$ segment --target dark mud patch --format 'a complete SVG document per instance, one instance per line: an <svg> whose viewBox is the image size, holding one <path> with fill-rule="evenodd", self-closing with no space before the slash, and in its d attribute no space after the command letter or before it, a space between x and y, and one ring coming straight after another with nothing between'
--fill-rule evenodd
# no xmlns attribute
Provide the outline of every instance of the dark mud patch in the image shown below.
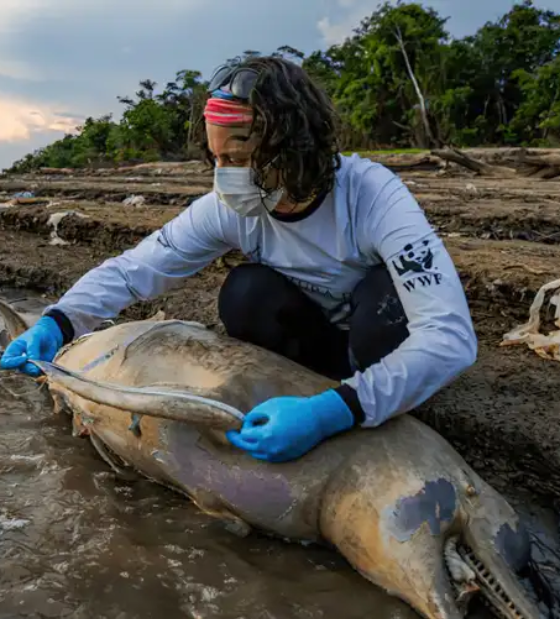
<svg viewBox="0 0 560 620"><path fill-rule="evenodd" d="M44 183L30 184L26 181L10 180L0 181L0 188L4 193L0 198L7 202L15 192L26 191L33 192L36 197L61 197L74 200L91 200L117 202L121 202L131 195L142 195L146 204L162 204L182 206L188 206L197 198L208 192L211 186L203 185L193 185L175 183L166 185L158 183L154 184L123 182L110 183L101 181L97 182L90 179L82 181L55 181Z"/></svg>
<svg viewBox="0 0 560 620"><path fill-rule="evenodd" d="M138 177L168 178L185 177L194 178L198 176L207 177L212 175L212 168L208 163L200 160L192 160L180 162L155 162L132 165L115 166L111 165L99 165L87 168L61 168L43 167L33 172L18 174L0 173L0 179L25 179L31 182L48 179L116 177L123 179Z"/></svg>
<svg viewBox="0 0 560 620"><path fill-rule="evenodd" d="M507 240L518 240L552 244L560 244L560 202L553 204L525 204L513 203L496 199L453 202L442 197L437 200L431 199L420 200L430 221L445 235L454 234L467 237L476 237L484 239Z"/></svg>
<svg viewBox="0 0 560 620"><path fill-rule="evenodd" d="M119 174L118 172L106 170L103 174L89 174L82 171L75 171L71 174L60 174L38 175L29 174L8 176L0 176L0 191L10 190L14 184L20 185L25 184L28 189L50 183L65 184L69 182L76 183L96 183L111 184L116 183L122 185L131 183L152 186L175 184L183 186L203 186L212 184L212 173L202 173L196 172L192 173L170 174L164 171L160 174L136 174L132 171Z"/></svg>
<svg viewBox="0 0 560 620"><path fill-rule="evenodd" d="M31 289L54 300L60 296L89 270L111 256L119 255L120 251L109 252L94 245L51 246L46 239L42 240L33 234L20 232L16 233L0 230L0 285L10 287ZM153 301L136 303L122 314L122 319L135 318L146 318L162 308L177 318L199 321L209 325L217 323L216 293L229 270L227 266L230 258L225 261L216 261L201 272L189 278L177 289L173 290Z"/></svg>
<svg viewBox="0 0 560 620"><path fill-rule="evenodd" d="M50 235L51 228L48 224L49 217L54 213L70 210L86 216L69 214L59 224L59 235L67 241L102 245L108 249L118 248L123 249L135 244L176 216L186 207L154 203L148 206L134 207L115 202L95 203L78 200L67 200L53 204L21 205L0 209L0 228L31 232L44 236ZM484 208L473 210L463 207L436 207L429 205L423 205L429 220L445 238L477 238L485 240L519 240L553 245L560 243L560 213L528 213L503 214Z"/></svg>
<svg viewBox="0 0 560 620"><path fill-rule="evenodd" d="M102 203L88 202L81 200L67 200L51 205L45 204L21 205L0 209L0 228L25 231L48 237L52 229L48 224L49 218L54 213L65 211L75 211L80 215L69 213L58 225L59 234L65 241L100 245L109 250L126 248L136 244L144 237L150 234L178 215L187 207L161 204L133 207L114 202ZM501 214L483 208L472 210L465 207L438 207L423 205L429 220L445 238L476 237L480 239L501 240L519 240L552 244L560 244L560 208L557 215L553 213L530 213Z"/></svg>
<svg viewBox="0 0 560 620"><path fill-rule="evenodd" d="M49 223L49 218L56 213L70 211L57 225L57 234L61 239L71 244L77 243L95 246L108 252L121 251L135 245L180 212L181 208L131 207L125 208L119 205L118 210L112 205L95 209L76 207L74 202L50 207L42 206L24 206L12 207L0 211L0 228L9 231L24 231L41 237L45 240L49 240L53 227Z"/></svg>
<svg viewBox="0 0 560 620"><path fill-rule="evenodd" d="M501 348L483 341L480 345L479 357L475 365L461 377L418 409L415 414L447 438L469 463L501 489L523 488L539 496L547 503L560 499L560 428L557 421L560 417L560 404L555 394L560 376L559 364L544 360L524 348Z"/></svg>
<svg viewBox="0 0 560 620"><path fill-rule="evenodd" d="M558 223L560 219L552 221L547 221L530 216L525 222L517 221L509 217L484 216L477 218L470 215L466 217L459 215L450 217L443 215L431 213L430 209L426 209L429 219L444 236L455 233L459 236L495 240L517 240L550 244L560 244L560 233Z"/></svg>
<svg viewBox="0 0 560 620"><path fill-rule="evenodd" d="M463 180L416 176L403 173L403 178L425 210L430 221L445 235L497 240L516 240L537 242L545 244L558 244L560 240L558 225L560 218L560 183L548 184L541 181L509 179L474 179L468 183ZM138 229L138 234L127 235L123 227L115 230L113 235L117 241L121 237L124 243L135 242L146 228L147 213L122 205L122 201L133 194L142 195L146 205L155 208L173 207L184 208L213 188L211 174L184 174L180 176L159 178L154 182L154 177L127 177L107 173L103 176L80 174L59 177L40 175L26 175L0 179L0 194L7 201L15 191L29 190L34 192L38 198L62 200L61 208L71 201L81 211L80 201L96 201L98 205L112 208L106 226L112 226L111 219L119 220L121 209L130 222L130 228ZM21 210L20 215L10 215L6 223L16 227L18 217L27 218L29 214ZM91 224L86 227L92 234L82 236L87 241L96 240L95 225ZM22 223L20 229L32 231L32 226Z"/></svg>
<svg viewBox="0 0 560 620"><path fill-rule="evenodd" d="M555 278L560 260L560 250L552 246L539 246L528 243L526 248L485 242L450 239L446 241L457 266L473 312L483 328L489 330L493 339L500 338L495 329L495 321L503 319L506 333L513 324L526 320L528 307L539 288L546 282ZM77 243L66 246L51 246L46 234L41 238L31 233L0 230L0 281L7 285L29 287L47 294L59 296L89 270L110 256L115 256L128 247L135 234L115 228L99 229L98 239L91 244ZM195 276L186 280L178 290L174 290L152 302L141 303L125 312L124 316L142 318L172 302L172 312L187 312L189 316L183 315L179 318L190 318L206 323L216 323L215 302L218 288L231 267L245 259L237 252L231 252L222 259L214 262ZM194 319L189 313L195 311L198 318ZM95 228L89 232L94 235Z"/></svg>
<svg viewBox="0 0 560 620"><path fill-rule="evenodd" d="M445 243L454 261L463 282L473 312L481 311L481 318L489 318L484 324L490 326L493 320L499 320L504 317L514 321L526 321L529 307L536 293L544 284L557 278L560 261L560 248L557 246L518 241L490 241L486 240L446 238Z"/></svg>

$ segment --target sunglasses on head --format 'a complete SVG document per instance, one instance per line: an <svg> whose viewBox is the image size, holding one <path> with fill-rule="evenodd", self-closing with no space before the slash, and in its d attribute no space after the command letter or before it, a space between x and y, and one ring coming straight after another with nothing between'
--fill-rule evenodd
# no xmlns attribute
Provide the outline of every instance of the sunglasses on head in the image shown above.
<svg viewBox="0 0 560 620"><path fill-rule="evenodd" d="M257 71L250 68L240 67L238 62L233 63L229 63L219 66L214 72L209 82L208 91L213 92L220 89L225 90L231 94L235 98L247 101L259 75Z"/></svg>

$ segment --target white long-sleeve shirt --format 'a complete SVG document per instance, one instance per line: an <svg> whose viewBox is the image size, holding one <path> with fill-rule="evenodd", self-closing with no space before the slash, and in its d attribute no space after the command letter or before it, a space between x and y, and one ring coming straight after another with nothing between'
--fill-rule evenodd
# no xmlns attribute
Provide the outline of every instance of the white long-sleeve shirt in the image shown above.
<svg viewBox="0 0 560 620"><path fill-rule="evenodd" d="M54 305L45 310L59 309L72 322L75 337L90 331L106 319L111 318L136 301L154 298L173 288L231 249L238 249L250 259L272 267L292 280L322 308L331 321L344 328L352 292L371 266L385 262L401 299L408 321L409 337L394 351L379 362L341 382L354 390L363 412L364 426L377 426L393 416L416 407L474 363L477 352L477 341L465 295L454 265L444 245L428 222L421 208L404 183L384 166L354 155L343 158L335 187L315 211L298 221L283 221L266 214L256 217L242 217L220 202L214 191L201 197L175 218L147 237L135 247L89 271Z"/></svg>

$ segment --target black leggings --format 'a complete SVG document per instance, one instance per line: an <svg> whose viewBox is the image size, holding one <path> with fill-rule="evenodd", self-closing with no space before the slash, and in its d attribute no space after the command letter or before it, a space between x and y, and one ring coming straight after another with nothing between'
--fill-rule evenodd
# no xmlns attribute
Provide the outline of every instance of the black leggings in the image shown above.
<svg viewBox="0 0 560 620"><path fill-rule="evenodd" d="M381 359L394 350L408 337L407 318L386 266L382 264L371 269L352 292L349 330L340 330L329 322L318 305L308 297L292 282L275 270L261 264L245 263L232 269L221 288L218 301L219 316L229 335L278 353L328 377L339 380L351 376L355 370L362 370Z"/></svg>

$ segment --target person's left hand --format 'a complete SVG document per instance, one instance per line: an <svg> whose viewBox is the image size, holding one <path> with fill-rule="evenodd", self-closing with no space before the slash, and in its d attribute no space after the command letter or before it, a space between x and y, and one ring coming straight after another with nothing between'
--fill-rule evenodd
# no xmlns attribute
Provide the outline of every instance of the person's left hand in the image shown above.
<svg viewBox="0 0 560 620"><path fill-rule="evenodd" d="M260 404L246 415L240 431L227 431L226 436L234 446L246 451L254 458L274 462L280 462L298 458L328 437L348 429L354 425L354 416L342 398L335 390L329 390L312 397L295 397L289 396L272 398Z"/></svg>

